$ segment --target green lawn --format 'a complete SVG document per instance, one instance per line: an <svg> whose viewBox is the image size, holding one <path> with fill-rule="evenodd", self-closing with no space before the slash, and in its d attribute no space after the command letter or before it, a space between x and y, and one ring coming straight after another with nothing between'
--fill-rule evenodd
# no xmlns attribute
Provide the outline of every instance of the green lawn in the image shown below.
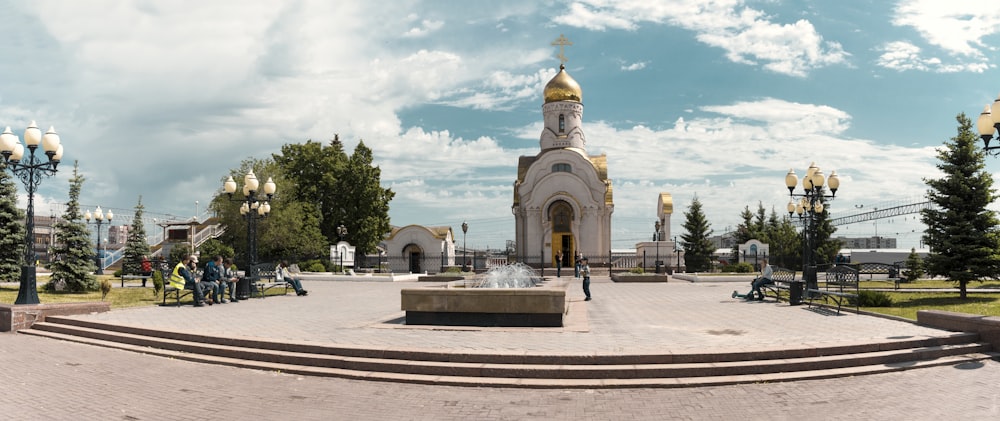
<svg viewBox="0 0 1000 421"><path fill-rule="evenodd" d="M109 279L115 287L108 294L106 300L110 302L113 309L156 305L162 304L162 293L154 296L151 280L147 282L148 287L141 287L141 281L125 282L126 288L120 288L121 280L110 275L100 275L97 280ZM47 292L42 288L45 282L41 280L38 284L39 302L44 303L55 303L101 301L101 291L95 291L83 293ZM15 285L10 286L0 286L0 303L13 304L17 297L19 287ZM266 296L281 295L285 290L281 288L273 288L266 292ZM192 295L181 298L181 305L192 305ZM172 300L168 299L167 304L171 304Z"/></svg>

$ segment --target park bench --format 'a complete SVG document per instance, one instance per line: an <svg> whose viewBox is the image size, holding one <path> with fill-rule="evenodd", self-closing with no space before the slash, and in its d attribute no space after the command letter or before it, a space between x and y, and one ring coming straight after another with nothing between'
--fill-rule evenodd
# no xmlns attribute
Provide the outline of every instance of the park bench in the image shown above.
<svg viewBox="0 0 1000 421"><path fill-rule="evenodd" d="M795 281L796 272L793 270L780 267L772 267L772 284L762 286L762 292L764 296L773 295L776 300L781 301L781 291L789 291L791 287L791 283Z"/></svg>
<svg viewBox="0 0 1000 421"><path fill-rule="evenodd" d="M276 275L276 265L272 263L261 263L251 267L249 276L251 283L254 287L253 294L257 294L260 298L264 298L265 292L269 289L284 286L286 295L290 285L286 282L277 280Z"/></svg>
<svg viewBox="0 0 1000 421"><path fill-rule="evenodd" d="M874 275L885 275L887 281L894 283L894 288L898 290L900 286L900 267L894 264L878 263L871 262L869 263L862 263L850 264L857 269L859 275L869 275L869 280L874 279Z"/></svg>
<svg viewBox="0 0 1000 421"><path fill-rule="evenodd" d="M841 308L845 303L849 303L853 300L856 306L856 310L859 310L859 302L858 298L859 290L859 272L856 268L846 265L837 265L827 270L825 286L822 290L818 288L806 290L810 309L814 300L821 298L826 302L829 299L837 304L837 314L839 315Z"/></svg>
<svg viewBox="0 0 1000 421"><path fill-rule="evenodd" d="M172 273L172 268L160 268L163 280L163 300L161 305L165 306L168 296L172 294L177 306L180 306L180 299L193 293L193 290L181 288L177 288L171 285L169 281Z"/></svg>

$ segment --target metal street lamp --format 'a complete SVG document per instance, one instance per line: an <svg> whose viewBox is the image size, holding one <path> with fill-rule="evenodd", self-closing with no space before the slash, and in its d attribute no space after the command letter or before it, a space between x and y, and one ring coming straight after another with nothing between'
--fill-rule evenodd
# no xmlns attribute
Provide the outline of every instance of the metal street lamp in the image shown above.
<svg viewBox="0 0 1000 421"><path fill-rule="evenodd" d="M789 217L796 213L803 222L803 278L806 283L806 289L816 289L818 285L815 256L818 217L824 213L823 200L827 198L833 200L840 184L836 171L832 171L828 179L825 178L820 168L813 162L802 179L803 194L793 192L800 181L792 168L784 177L791 199L787 206ZM824 184L828 185L831 195L824 195ZM796 196L800 199L797 204L795 200Z"/></svg>
<svg viewBox="0 0 1000 421"><path fill-rule="evenodd" d="M348 234L348 229L342 223L336 228L336 232L340 241L343 242L344 237ZM339 264L341 271L345 272L343 265L343 252L338 250L338 254L340 258L340 264Z"/></svg>
<svg viewBox="0 0 1000 421"><path fill-rule="evenodd" d="M679 255L681 250L677 241L677 237L675 236L673 237L674 243L674 247L676 255L676 262L675 273L680 272L680 260Z"/></svg>
<svg viewBox="0 0 1000 421"><path fill-rule="evenodd" d="M95 261L97 268L95 272L96 275L103 275L103 256L101 256L101 227L106 218L109 227L114 214L109 210L106 214L102 213L100 206L98 206L93 214L88 210L83 217L88 224L96 224L97 230L97 254ZM94 221L90 222L92 218Z"/></svg>
<svg viewBox="0 0 1000 421"><path fill-rule="evenodd" d="M34 262L34 211L33 196L42 178L51 176L57 172L57 168L63 154L63 147L60 143L60 139L53 126L43 136L33 120L24 133L24 146L8 126L0 135L0 151L9 170L22 181L27 190L28 198L26 213L26 230L24 256L21 269L19 292L14 304L39 304L36 282L36 268ZM36 151L40 143L48 160L43 160L36 156ZM29 150L28 157L23 156L25 147Z"/></svg>
<svg viewBox="0 0 1000 421"><path fill-rule="evenodd" d="M661 233L660 231L662 226L660 221L661 220L657 219L654 225L655 229L654 234L654 240L656 243L656 256L654 266L655 264L655 272L658 273L660 272L659 247L659 243L661 239Z"/></svg>
<svg viewBox="0 0 1000 421"><path fill-rule="evenodd" d="M468 229L468 224L464 220L461 226L463 233L463 262L462 269L464 273L467 269L467 249L466 236Z"/></svg>
<svg viewBox="0 0 1000 421"><path fill-rule="evenodd" d="M247 255L248 273L257 263L257 221L266 217L270 212L271 208L270 203L276 191L276 185L269 176L263 187L264 196L258 197L260 184L252 169L244 176L243 198L232 198L237 189L237 183L230 175L223 185L224 191L228 196L230 201L241 202L240 212L247 222Z"/></svg>

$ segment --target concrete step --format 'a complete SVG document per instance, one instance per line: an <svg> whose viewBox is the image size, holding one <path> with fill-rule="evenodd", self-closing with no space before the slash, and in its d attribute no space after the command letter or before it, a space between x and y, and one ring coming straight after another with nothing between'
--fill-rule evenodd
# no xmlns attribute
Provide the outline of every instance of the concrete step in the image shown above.
<svg viewBox="0 0 1000 421"><path fill-rule="evenodd" d="M219 338L176 332L162 331L52 317L22 333L196 361L313 375L405 381L433 384L490 385L520 385L524 387L617 387L654 387L674 387L669 385L722 384L819 378L880 372L990 358L989 346L976 342L977 334L909 342L910 348L900 348L899 344L840 345L813 349L812 355L762 359L752 358L744 359L718 354L694 354L680 360L694 360L696 355L703 361L687 362L628 363L629 356L620 356L615 362L597 361L590 355L577 356L573 364L565 364L572 356L560 355L557 362L550 361L552 356L537 356L529 362L472 362L468 354L455 358L463 361L446 360L447 353L437 352L438 360L406 358L411 356L426 357L422 352L410 353L399 350L387 354L374 350L306 343L284 343L245 338ZM654 359L647 355L632 358L638 362ZM754 353L737 353L745 357Z"/></svg>
<svg viewBox="0 0 1000 421"><path fill-rule="evenodd" d="M918 360L887 364L861 365L847 367L771 373L711 376L698 376L667 378L535 378L472 376L391 372L302 365L228 357L149 347L43 330L31 329L22 332L28 334L167 357L190 361L280 372L291 374L438 385L485 387L556 388L671 388L819 379L890 372L944 365L974 364L978 361L1000 356L1000 354L975 352L958 355L950 355L928 360Z"/></svg>
<svg viewBox="0 0 1000 421"><path fill-rule="evenodd" d="M957 332L941 337L921 337L896 339L877 342L840 343L819 347L809 346L769 349L764 348L733 352L664 353L660 354L549 354L514 351L508 352L443 352L439 349L393 348L373 348L300 341L278 341L256 338L210 336L179 331L154 329L58 316L51 316L37 328L44 329L49 325L76 326L98 330L205 344L316 354L405 360L410 361L426 361L507 364L589 365L712 363L735 361L787 360L793 358L804 358L962 344L979 341L979 334Z"/></svg>

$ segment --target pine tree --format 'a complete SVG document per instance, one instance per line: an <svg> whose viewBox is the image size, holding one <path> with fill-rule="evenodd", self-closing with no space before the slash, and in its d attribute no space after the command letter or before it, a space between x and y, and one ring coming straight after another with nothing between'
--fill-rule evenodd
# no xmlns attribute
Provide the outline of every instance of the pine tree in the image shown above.
<svg viewBox="0 0 1000 421"><path fill-rule="evenodd" d="M911 248L911 252L908 256L905 262L907 268L902 273L907 282L914 282L924 275L923 265L923 261L913 248Z"/></svg>
<svg viewBox="0 0 1000 421"><path fill-rule="evenodd" d="M923 239L931 251L924 263L928 274L944 276L959 284L960 298L967 298L967 283L985 278L997 278L1000 273L1000 235L996 213L986 207L997 199L991 174L985 170L984 153L976 147L977 138L972 129L972 122L963 113L956 117L958 124L958 133L937 152L941 162L937 166L945 176L939 179L924 180L930 188L926 196L935 206L921 211L922 220L927 227Z"/></svg>
<svg viewBox="0 0 1000 421"><path fill-rule="evenodd" d="M816 235L814 244L815 250L814 258L817 265L821 267L826 264L832 264L843 246L843 242L832 236L836 232L836 228L832 223L829 216L829 205L825 196L822 200L824 206L823 211L814 215L814 226ZM822 194L826 194L825 187Z"/></svg>
<svg viewBox="0 0 1000 421"><path fill-rule="evenodd" d="M70 184L69 199L62 220L55 225L56 235L56 244L52 250L57 259L51 264L52 273L50 281L45 288L49 290L55 290L55 282L64 281L67 290L77 292L98 290L99 285L93 273L97 269L94 261L96 254L91 242L89 232L86 223L81 222L82 216L79 209L79 197L84 178L78 171L78 162L76 162Z"/></svg>
<svg viewBox="0 0 1000 421"><path fill-rule="evenodd" d="M25 246L24 245L25 238L24 213L17 206L16 200L17 196L17 190L12 178L7 172L4 164L0 163L0 282L13 282L18 281L23 260Z"/></svg>
<svg viewBox="0 0 1000 421"><path fill-rule="evenodd" d="M132 224L128 232L123 259L123 273L132 274L137 274L141 272L141 266L143 257L149 257L150 249L146 237L143 220L143 214L144 208L141 195L136 206Z"/></svg>
<svg viewBox="0 0 1000 421"><path fill-rule="evenodd" d="M801 263L801 256L802 246L801 237L797 232L791 220L788 216L778 216L778 214L773 208L766 227L766 237L770 252L770 262L774 265L790 269L798 267Z"/></svg>
<svg viewBox="0 0 1000 421"><path fill-rule="evenodd" d="M703 211L701 202L695 196L685 215L686 219L683 226L686 232L681 237L685 254L684 259L686 271L691 272L703 272L711 269L711 260L715 249L709 238L713 233Z"/></svg>

